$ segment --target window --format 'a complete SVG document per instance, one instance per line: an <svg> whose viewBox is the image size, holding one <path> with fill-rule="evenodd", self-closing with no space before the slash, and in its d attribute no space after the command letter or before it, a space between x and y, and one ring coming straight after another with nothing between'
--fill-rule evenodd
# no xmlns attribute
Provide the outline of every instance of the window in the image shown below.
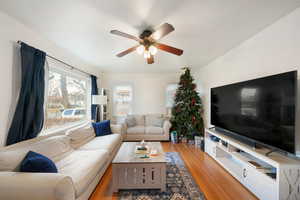
<svg viewBox="0 0 300 200"><path fill-rule="evenodd" d="M176 91L178 87L178 84L174 84L176 83L172 84L168 84L166 88L166 107L169 108L173 107L175 97Z"/></svg>
<svg viewBox="0 0 300 200"><path fill-rule="evenodd" d="M44 130L46 131L73 125L77 123L85 121L90 117L88 111L90 107L90 81L89 76L84 75L76 71L77 70L66 71L61 68L50 67L49 71L48 80L48 93L46 103L46 108Z"/></svg>
<svg viewBox="0 0 300 200"><path fill-rule="evenodd" d="M122 117L132 113L133 90L131 85L119 85L114 88L114 92L113 96L114 106L113 105L114 111L114 115L117 116Z"/></svg>

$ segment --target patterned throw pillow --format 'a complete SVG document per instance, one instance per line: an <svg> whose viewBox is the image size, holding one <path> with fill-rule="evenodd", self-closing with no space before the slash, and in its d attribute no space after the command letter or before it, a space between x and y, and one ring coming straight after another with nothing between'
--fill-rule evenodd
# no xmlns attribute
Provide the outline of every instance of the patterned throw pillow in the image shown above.
<svg viewBox="0 0 300 200"><path fill-rule="evenodd" d="M132 127L136 126L136 121L134 117L132 116L128 116L125 121L128 127Z"/></svg>

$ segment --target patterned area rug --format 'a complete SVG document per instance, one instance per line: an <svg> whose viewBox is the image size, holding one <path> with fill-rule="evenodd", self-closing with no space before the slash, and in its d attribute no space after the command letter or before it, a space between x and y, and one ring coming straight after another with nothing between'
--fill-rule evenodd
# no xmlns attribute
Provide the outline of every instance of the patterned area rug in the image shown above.
<svg viewBox="0 0 300 200"><path fill-rule="evenodd" d="M167 188L165 192L161 192L160 190L119 190L119 199L122 200L205 200L204 194L200 190L187 169L184 164L179 154L175 152L166 152L167 166Z"/></svg>

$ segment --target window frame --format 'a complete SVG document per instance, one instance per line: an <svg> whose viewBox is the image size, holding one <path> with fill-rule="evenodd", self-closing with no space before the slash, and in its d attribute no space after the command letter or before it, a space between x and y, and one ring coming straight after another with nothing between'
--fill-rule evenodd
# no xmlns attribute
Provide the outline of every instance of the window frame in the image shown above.
<svg viewBox="0 0 300 200"><path fill-rule="evenodd" d="M114 117L121 118L122 118L126 116L117 115L116 112L117 114L115 103L116 103L115 94L116 91L118 87L130 87L131 89L132 94L131 95L132 99L129 104L131 108L131 112L130 112L126 115L129 115L133 113L134 113L134 98L135 100L134 93L134 87L132 83L116 83L118 84L114 84L112 92L112 114Z"/></svg>
<svg viewBox="0 0 300 200"><path fill-rule="evenodd" d="M61 132L80 125L85 124L91 120L91 80L90 76L79 71L75 69L71 69L67 66L63 64L56 62L51 61L50 63L48 58L47 61L47 73L45 73L45 83L46 81L45 88L44 112L44 124L42 130L38 136L43 136L58 133L56 132ZM86 79L86 93L87 97L86 102L86 117L83 119L75 122L67 123L67 124L52 128L46 129L45 129L47 102L48 104L48 91L49 81L48 83L50 71L53 72L63 75L72 77L80 79Z"/></svg>
<svg viewBox="0 0 300 200"><path fill-rule="evenodd" d="M176 91L177 90L179 86L178 83L168 83L165 89L165 107L168 109L172 108L174 104ZM174 96L170 96L169 93L173 92Z"/></svg>

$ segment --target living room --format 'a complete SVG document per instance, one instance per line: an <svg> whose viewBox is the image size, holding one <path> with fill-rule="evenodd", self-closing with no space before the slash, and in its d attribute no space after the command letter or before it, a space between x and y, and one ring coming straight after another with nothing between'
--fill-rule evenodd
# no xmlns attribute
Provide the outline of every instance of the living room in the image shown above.
<svg viewBox="0 0 300 200"><path fill-rule="evenodd" d="M5 0L0 2L0 86L2 91L0 109L0 199L7 200L45 200L94 200L98 199L147 200L165 199L230 200L271 200L300 199L300 155L298 71L300 60L300 0L208 1L133 1L42 1L31 0L25 1Z"/></svg>

